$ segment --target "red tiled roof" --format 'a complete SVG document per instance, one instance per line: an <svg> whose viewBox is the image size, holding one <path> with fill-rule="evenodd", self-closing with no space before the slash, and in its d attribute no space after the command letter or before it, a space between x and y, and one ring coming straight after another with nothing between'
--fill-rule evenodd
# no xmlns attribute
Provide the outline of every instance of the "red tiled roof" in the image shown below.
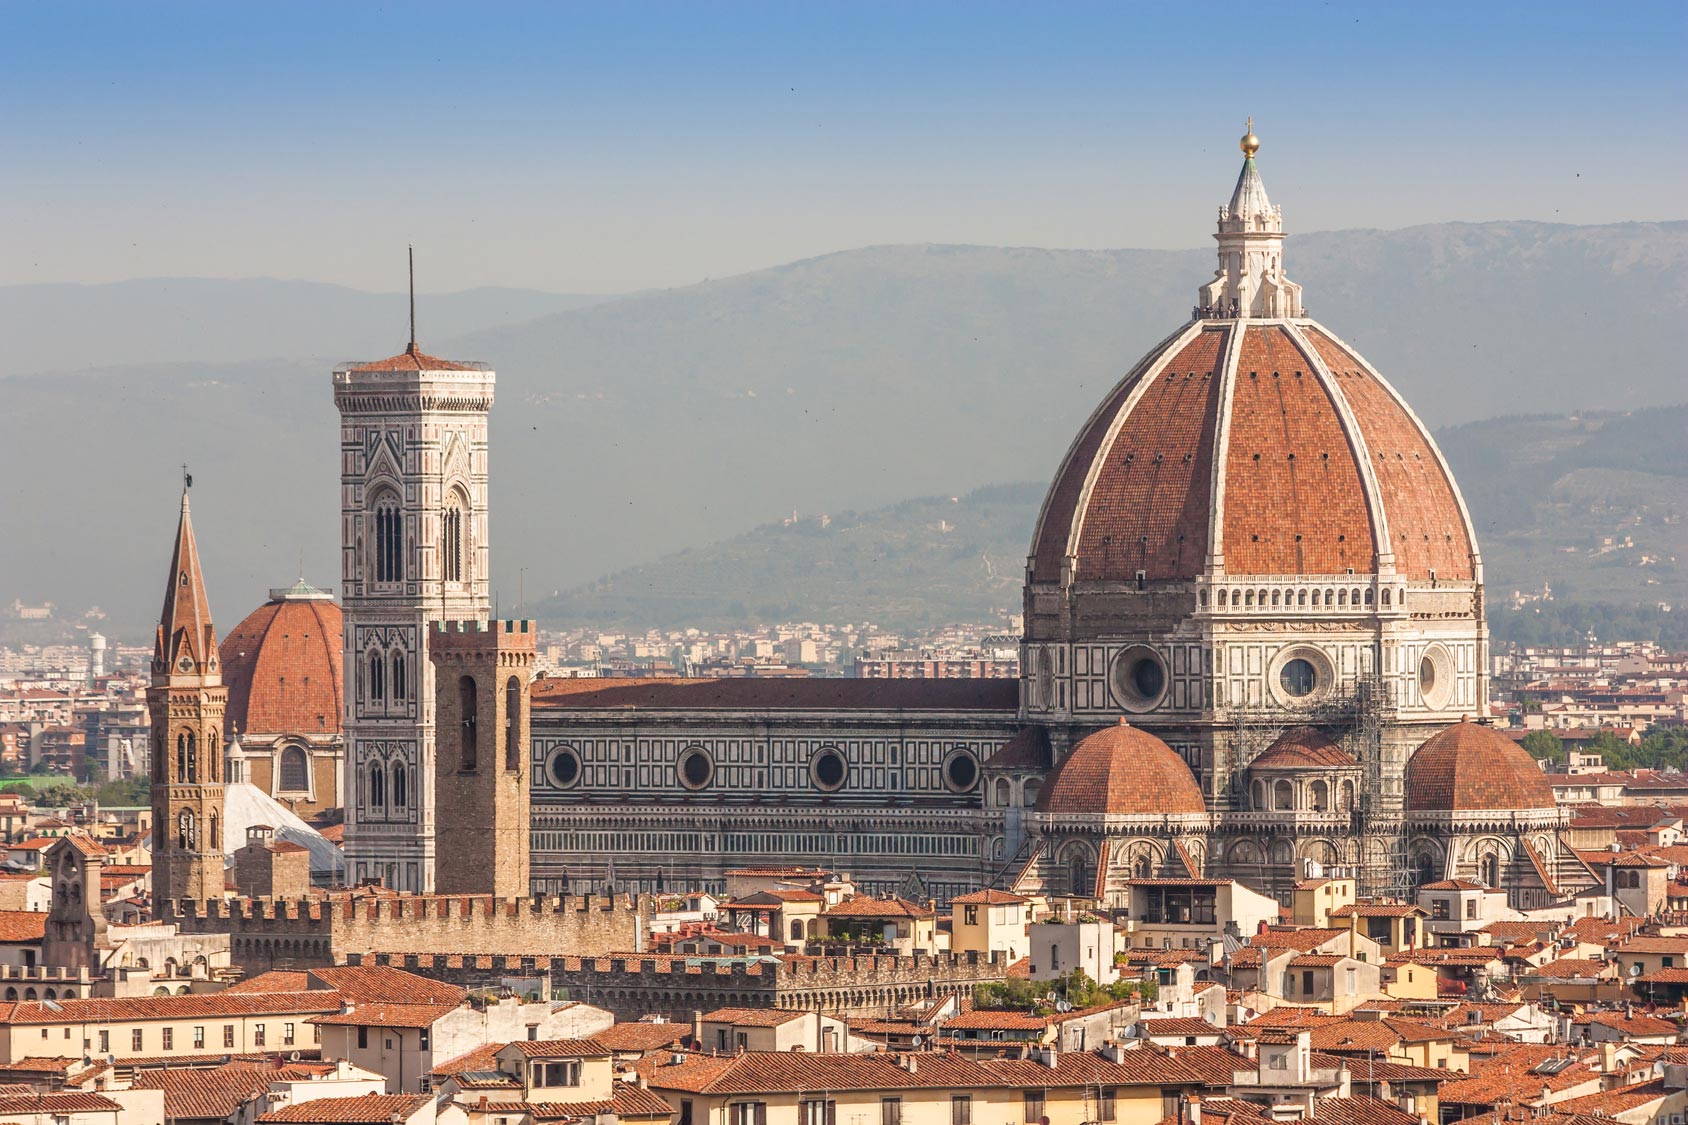
<svg viewBox="0 0 1688 1125"><path fill-rule="evenodd" d="M718 710L810 709L819 710L1015 711L1018 705L1018 683L1009 679L939 679L921 680L818 678L780 680L749 678L666 679L548 678L534 682L532 693L533 706L543 708L593 709Z"/></svg>
<svg viewBox="0 0 1688 1125"><path fill-rule="evenodd" d="M226 733L251 734L300 734L330 736L340 734L342 705L341 607L325 599L279 599L258 607L227 634L220 646L223 681L229 693L225 714Z"/></svg>
<svg viewBox="0 0 1688 1125"><path fill-rule="evenodd" d="M888 917L929 918L935 913L931 910L899 897L877 898L857 894L832 907L825 912L826 918L865 918Z"/></svg>
<svg viewBox="0 0 1688 1125"><path fill-rule="evenodd" d="M312 1019L308 1022L321 1025L402 1028L429 1028L442 1017L457 1009L457 1004L397 1004L376 1002L356 1005L352 1011L334 1013Z"/></svg>
<svg viewBox="0 0 1688 1125"><path fill-rule="evenodd" d="M619 1022L597 1033L593 1037L599 1042L617 1052L644 1052L658 1050L680 1042L691 1035L692 1029L689 1024L669 1022L661 1023L637 1021L633 1022Z"/></svg>
<svg viewBox="0 0 1688 1125"><path fill-rule="evenodd" d="M1526 750L1490 727L1463 721L1439 731L1418 748L1405 766L1405 787L1407 811L1485 811L1550 810L1557 807L1550 784Z"/></svg>
<svg viewBox="0 0 1688 1125"><path fill-rule="evenodd" d="M995 889L986 889L958 896L951 899L952 904L972 905L989 904L1017 904L1031 901L1026 897Z"/></svg>
<svg viewBox="0 0 1688 1125"><path fill-rule="evenodd" d="M991 768L1014 769L1048 769L1052 760L1051 745L1046 727L1031 725L1022 728L987 759L985 764Z"/></svg>
<svg viewBox="0 0 1688 1125"><path fill-rule="evenodd" d="M1248 765L1251 770L1314 770L1357 767L1358 763L1351 755L1317 728L1305 726L1286 731Z"/></svg>
<svg viewBox="0 0 1688 1125"><path fill-rule="evenodd" d="M1037 812L1061 815L1144 815L1206 813L1202 791L1185 762L1166 744L1154 736L1122 721L1086 737L1069 752L1040 790L1036 803Z"/></svg>
<svg viewBox="0 0 1688 1125"><path fill-rule="evenodd" d="M231 994L226 991L219 993L137 997L66 999L50 1002L28 1001L0 1004L0 1024L65 1024L143 1020L184 1019L230 1015L309 1014L337 1011L342 1003L337 993L326 991L299 993L257 993Z"/></svg>
<svg viewBox="0 0 1688 1125"><path fill-rule="evenodd" d="M310 977L320 985L337 991L357 1002L385 1002L398 1004L441 1003L456 1005L467 995L466 989L395 968L380 966L332 966L309 969Z"/></svg>
<svg viewBox="0 0 1688 1125"><path fill-rule="evenodd" d="M82 1113L115 1112L121 1109L118 1103L102 1095L93 1093L43 1093L33 1091L25 1094L0 1098L0 1115L15 1114L45 1117L54 1116L67 1116Z"/></svg>
<svg viewBox="0 0 1688 1125"><path fill-rule="evenodd" d="M139 1071L133 1079L133 1088L163 1090L165 1120L202 1119L221 1121L257 1094L263 1092L278 1076L276 1068L248 1063L229 1063L214 1067L180 1067Z"/></svg>
<svg viewBox="0 0 1688 1125"><path fill-rule="evenodd" d="M737 1026L776 1027L803 1017L807 1013L800 1011L764 1008L718 1008L701 1016L703 1022L729 1023Z"/></svg>
<svg viewBox="0 0 1688 1125"><path fill-rule="evenodd" d="M424 353L411 344L405 351L385 359L350 366L348 370L355 372L374 372L411 370L420 371L462 371L479 370L475 365L447 360Z"/></svg>
<svg viewBox="0 0 1688 1125"><path fill-rule="evenodd" d="M40 911L25 911L5 910L0 912L0 943L39 943L44 939L46 914Z"/></svg>
<svg viewBox="0 0 1688 1125"><path fill-rule="evenodd" d="M384 1125L394 1120L406 1120L430 1100L430 1095L395 1094L369 1094L359 1097L325 1098L284 1106L260 1116L257 1120L263 1123L293 1122L314 1125L331 1125L373 1123Z"/></svg>

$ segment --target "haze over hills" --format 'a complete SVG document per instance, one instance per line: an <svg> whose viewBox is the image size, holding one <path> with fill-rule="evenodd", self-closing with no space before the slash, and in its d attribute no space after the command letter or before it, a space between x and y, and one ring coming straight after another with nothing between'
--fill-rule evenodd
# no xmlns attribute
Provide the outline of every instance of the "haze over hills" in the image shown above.
<svg viewBox="0 0 1688 1125"><path fill-rule="evenodd" d="M326 283L268 279L150 278L99 285L0 285L0 337L7 345L0 357L0 376L182 361L234 363L278 357L319 356L339 360L364 353L375 331L402 332L407 320L407 293L370 293ZM422 327L439 337L515 323L587 305L606 298L509 288L481 288L458 292L418 296Z"/></svg>
<svg viewBox="0 0 1688 1125"><path fill-rule="evenodd" d="M797 511L864 511L923 495L960 496L993 480L1046 481L1089 411L1138 356L1186 318L1196 285L1212 275L1212 253L891 245L846 252L677 290L643 293L448 338L440 314L424 304L422 344L437 354L491 362L501 374L492 424L495 582L508 612L525 569L528 601ZM256 344L245 362L158 363L9 379L0 385L0 471L14 492L13 521L0 543L0 599L53 600L69 608L97 598L113 615L108 632L142 629L155 611L180 462L196 465L195 511L218 618L231 622L300 570L319 585L338 585L338 433L326 361L272 358ZM1587 227L1498 222L1305 235L1291 240L1288 264L1314 315L1365 353L1434 427L1505 413L1639 407L1680 401L1688 288L1688 222ZM403 346L403 300L388 294L381 309L358 314L355 341L338 336L352 318L287 326L302 354L375 357ZM76 367L98 352L85 331L61 335L58 367ZM228 313L213 339L239 341L243 319ZM1026 547L1013 544L1013 584Z"/></svg>
<svg viewBox="0 0 1688 1125"><path fill-rule="evenodd" d="M865 513L848 512L770 523L706 547L685 550L579 587L536 605L535 614L551 623L636 629L680 623L723 626L802 619L826 622L870 621L891 628L912 629L1018 611L1024 562L1045 483L1027 482L979 489L962 496L915 499ZM1462 486L1477 527L1492 604L1505 605L1514 590L1532 593L1548 583L1559 601L1682 605L1688 592L1688 405L1621 414L1512 417L1468 424L1437 436Z"/></svg>

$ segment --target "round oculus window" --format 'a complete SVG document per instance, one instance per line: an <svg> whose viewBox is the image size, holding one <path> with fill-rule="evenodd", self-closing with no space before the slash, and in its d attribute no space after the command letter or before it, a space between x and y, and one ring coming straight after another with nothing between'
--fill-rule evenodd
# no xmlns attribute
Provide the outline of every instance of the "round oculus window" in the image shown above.
<svg viewBox="0 0 1688 1125"><path fill-rule="evenodd" d="M714 770L714 763L708 752L701 747L694 746L686 750L680 757L677 764L677 771L680 783L689 789L696 790L705 787L711 781Z"/></svg>
<svg viewBox="0 0 1688 1125"><path fill-rule="evenodd" d="M1436 687L1437 675L1434 661L1427 656L1421 659L1418 676L1421 693L1428 694Z"/></svg>
<svg viewBox="0 0 1688 1125"><path fill-rule="evenodd" d="M944 782L951 790L959 793L971 790L979 780L980 772L977 760L969 751L958 749L950 754L943 762L942 770Z"/></svg>
<svg viewBox="0 0 1688 1125"><path fill-rule="evenodd" d="M811 777L817 787L826 791L836 791L843 786L847 778L847 766L843 757L835 748L825 747L816 753L811 761Z"/></svg>
<svg viewBox="0 0 1688 1125"><path fill-rule="evenodd" d="M560 788L570 788L579 781L582 770L581 762L575 751L569 748L560 748L550 755L546 763L546 772L553 786Z"/></svg>
<svg viewBox="0 0 1688 1125"><path fill-rule="evenodd" d="M1135 712L1147 711L1158 705L1163 699L1167 685L1166 665L1160 654L1148 646L1134 645L1124 650L1115 658L1110 678L1115 696L1126 709Z"/></svg>
<svg viewBox="0 0 1688 1125"><path fill-rule="evenodd" d="M1312 662L1303 657L1295 657L1285 662L1279 672L1279 684L1286 695L1296 699L1303 699L1313 694L1318 686L1318 671Z"/></svg>
<svg viewBox="0 0 1688 1125"><path fill-rule="evenodd" d="M1440 644L1431 644L1422 654L1418 669L1418 683L1420 699L1424 706L1434 709L1446 708L1452 701L1455 688L1454 662L1451 654L1446 647Z"/></svg>

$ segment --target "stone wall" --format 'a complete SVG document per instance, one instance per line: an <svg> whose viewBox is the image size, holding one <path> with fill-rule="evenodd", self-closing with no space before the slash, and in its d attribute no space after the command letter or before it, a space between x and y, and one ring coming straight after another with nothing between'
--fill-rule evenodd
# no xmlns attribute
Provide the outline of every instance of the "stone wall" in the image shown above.
<svg viewBox="0 0 1688 1125"><path fill-rule="evenodd" d="M299 968L346 963L351 957L384 952L550 956L563 950L586 956L640 949L651 912L651 900L587 896L496 899L486 896L404 895L281 900L238 900L172 904L170 916L185 932L229 934L232 961L250 974L274 968Z"/></svg>
<svg viewBox="0 0 1688 1125"><path fill-rule="evenodd" d="M690 1021L694 1012L727 1006L820 1011L846 1017L886 1016L903 1005L954 994L970 996L975 984L1004 980L1009 960L998 952L902 956L871 955L714 965L676 957L446 956L412 953L352 957L351 963L387 965L476 990L507 988L585 1002L614 1012L618 1020L633 1020L654 1013L679 1021Z"/></svg>

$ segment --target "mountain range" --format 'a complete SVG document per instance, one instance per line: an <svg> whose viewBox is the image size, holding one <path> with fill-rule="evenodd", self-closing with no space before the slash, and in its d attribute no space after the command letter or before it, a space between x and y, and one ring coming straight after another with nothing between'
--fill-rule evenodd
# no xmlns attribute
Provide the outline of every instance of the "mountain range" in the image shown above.
<svg viewBox="0 0 1688 1125"><path fill-rule="evenodd" d="M612 298L479 295L419 300L423 347L439 355L488 361L500 371L492 428L494 578L503 610L528 602L786 517L873 510L917 496L961 497L992 481L1046 481L1088 412L1138 355L1186 318L1197 285L1213 273L1211 251L1091 251L926 245L868 247L693 286ZM203 282L240 291L211 299L177 282L138 282L93 293L30 295L36 311L6 319L10 353L54 373L23 373L16 358L0 361L0 470L11 516L0 540L0 599L103 605L117 634L142 628L155 611L181 462L196 468L195 517L219 619L231 622L301 570L318 585L337 585L338 432L328 382L333 360L391 354L405 341L402 296L290 293L294 283ZM1288 272L1303 284L1310 310L1387 374L1431 425L1442 429L1516 411L1631 410L1681 401L1688 286L1688 222L1579 227L1503 222L1300 235L1290 240ZM127 350L107 327L157 315L176 327ZM123 318L107 307L175 310Z"/></svg>

